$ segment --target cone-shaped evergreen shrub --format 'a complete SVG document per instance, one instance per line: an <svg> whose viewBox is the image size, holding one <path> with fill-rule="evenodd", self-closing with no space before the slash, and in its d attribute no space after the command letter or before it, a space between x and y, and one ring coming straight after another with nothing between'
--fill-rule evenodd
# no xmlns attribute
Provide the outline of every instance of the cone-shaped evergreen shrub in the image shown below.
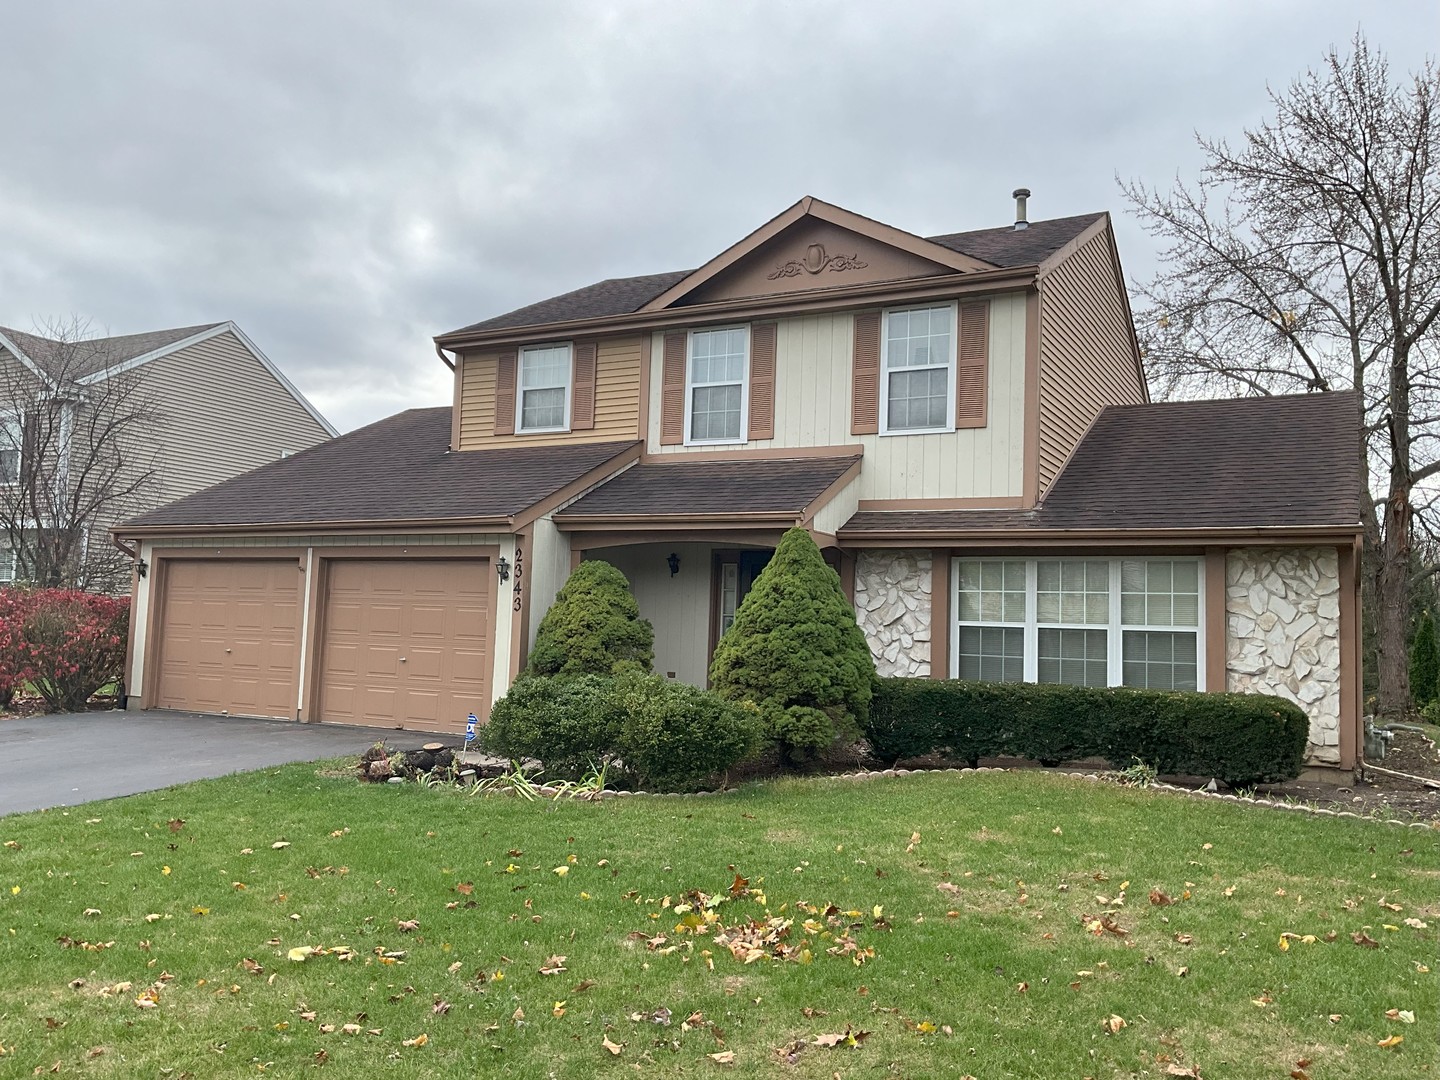
<svg viewBox="0 0 1440 1080"><path fill-rule="evenodd" d="M837 575L827 564L807 531L796 527L785 534L771 559L738 609L735 620L716 648L710 672L712 689L730 700L751 703L759 711L768 736L793 764L828 749L839 739L855 738L866 719L876 677L874 662Z"/></svg>
<svg viewBox="0 0 1440 1080"><path fill-rule="evenodd" d="M1409 665L1411 694L1418 709L1436 701L1440 693L1440 644L1432 614L1427 610L1422 616L1411 646Z"/></svg>
<svg viewBox="0 0 1440 1080"><path fill-rule="evenodd" d="M638 607L622 571L601 560L586 560L575 569L540 622L526 671L533 675L613 674L618 668L638 668L648 674L653 665L653 630L650 623L640 617Z"/></svg>

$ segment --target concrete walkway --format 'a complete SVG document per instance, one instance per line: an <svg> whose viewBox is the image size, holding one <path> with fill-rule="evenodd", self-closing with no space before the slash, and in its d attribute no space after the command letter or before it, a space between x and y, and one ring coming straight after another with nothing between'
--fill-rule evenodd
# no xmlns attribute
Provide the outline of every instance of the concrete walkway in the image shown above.
<svg viewBox="0 0 1440 1080"><path fill-rule="evenodd" d="M168 711L123 712L114 711L0 719L0 815L122 796L192 781L292 762L358 754L380 739L400 749L414 749L437 736L395 730L192 714Z"/></svg>

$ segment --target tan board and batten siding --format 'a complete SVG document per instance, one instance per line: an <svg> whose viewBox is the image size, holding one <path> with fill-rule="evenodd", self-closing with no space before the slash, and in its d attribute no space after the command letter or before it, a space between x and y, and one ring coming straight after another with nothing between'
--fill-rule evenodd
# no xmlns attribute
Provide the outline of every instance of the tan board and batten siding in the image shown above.
<svg viewBox="0 0 1440 1080"><path fill-rule="evenodd" d="M1109 231L1099 231L1039 280L1040 316L1039 486L1044 493L1096 416L1108 404L1140 404L1146 399L1132 346L1133 334L1112 258Z"/></svg>
<svg viewBox="0 0 1440 1080"><path fill-rule="evenodd" d="M460 361L457 398L460 410L459 449L488 449L516 445L539 446L638 439L641 372L641 339L633 338L600 339L597 351L592 427L564 432L527 435L497 435L495 422L498 352L465 354Z"/></svg>
<svg viewBox="0 0 1440 1080"><path fill-rule="evenodd" d="M228 331L148 362L139 369L164 418L159 457L163 502L177 499L264 464L315 445L331 437L321 424L235 335Z"/></svg>
<svg viewBox="0 0 1440 1080"><path fill-rule="evenodd" d="M860 443L864 448L864 461L856 497L867 500L932 499L961 497L1014 498L1022 494L1024 427L1025 301L1023 294L1013 293L989 298L989 384L985 426L937 434L884 436L876 434L852 435L853 330L855 319L851 311L778 319L773 437L739 444L746 448L771 450ZM664 334L653 335L648 453L663 454L713 451L718 447L665 444L660 437Z"/></svg>

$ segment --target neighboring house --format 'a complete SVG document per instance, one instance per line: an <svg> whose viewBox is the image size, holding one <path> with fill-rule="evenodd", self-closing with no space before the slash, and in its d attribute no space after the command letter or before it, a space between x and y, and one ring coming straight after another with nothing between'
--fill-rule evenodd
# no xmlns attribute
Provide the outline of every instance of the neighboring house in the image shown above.
<svg viewBox="0 0 1440 1080"><path fill-rule="evenodd" d="M54 339L0 327L0 483L15 493L27 453L44 457L42 476L57 486L95 485L84 497L97 501L98 510L43 521L21 520L19 526L37 529L69 525L84 532L84 544L110 549L109 529L120 519L157 507L334 437L337 432L234 323L225 322L114 337ZM26 576L0 532L0 581ZM114 587L129 587L128 559L120 560L127 571ZM94 472L112 468L114 482L95 477ZM106 424L129 425L96 435ZM100 493L107 485L120 495Z"/></svg>
<svg viewBox="0 0 1440 1080"><path fill-rule="evenodd" d="M604 281L437 337L454 358L454 406L406 412L131 521L118 530L154 569L137 587L130 684L142 705L458 731L471 711L482 717L520 671L540 619L571 568L587 556L621 567L655 633L658 672L703 686L712 649L786 527L809 528L841 577L882 674L1274 692L1299 701L1311 716L1310 762L1351 767L1360 726L1358 568L1361 479L1356 402L1352 394L1149 404L1108 214L1011 225L925 239L807 197L697 270Z"/></svg>

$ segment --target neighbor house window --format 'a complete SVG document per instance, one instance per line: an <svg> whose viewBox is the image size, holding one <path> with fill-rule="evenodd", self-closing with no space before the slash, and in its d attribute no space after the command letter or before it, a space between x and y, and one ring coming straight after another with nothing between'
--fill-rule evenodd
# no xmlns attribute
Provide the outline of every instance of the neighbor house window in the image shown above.
<svg viewBox="0 0 1440 1080"><path fill-rule="evenodd" d="M953 427L953 371L955 359L955 305L887 311L884 316L882 347L881 410L884 433L943 431Z"/></svg>
<svg viewBox="0 0 1440 1080"><path fill-rule="evenodd" d="M560 431L568 428L569 393L571 369L571 348L569 344L551 344L524 348L520 351L517 390L518 432Z"/></svg>
<svg viewBox="0 0 1440 1080"><path fill-rule="evenodd" d="M10 582L15 580L16 574L16 559L14 551L9 547L0 545L0 582Z"/></svg>
<svg viewBox="0 0 1440 1080"><path fill-rule="evenodd" d="M21 418L12 413L0 414L0 484L13 484L19 482L23 440L23 422Z"/></svg>
<svg viewBox="0 0 1440 1080"><path fill-rule="evenodd" d="M1192 558L1142 559L956 559L953 567L955 626L951 669L957 678L990 681L1024 681L1092 686L1123 685L1156 689L1199 690L1203 650L1200 601L1202 577L1199 560Z"/></svg>
<svg viewBox="0 0 1440 1080"><path fill-rule="evenodd" d="M749 339L747 326L690 332L688 341L686 443L743 442Z"/></svg>

